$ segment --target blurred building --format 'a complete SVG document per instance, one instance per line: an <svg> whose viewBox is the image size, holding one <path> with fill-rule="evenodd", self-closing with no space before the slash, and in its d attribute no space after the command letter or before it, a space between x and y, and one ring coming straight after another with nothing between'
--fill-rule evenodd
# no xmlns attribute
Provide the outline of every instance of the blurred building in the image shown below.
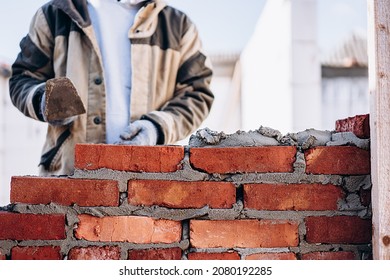
<svg viewBox="0 0 390 280"><path fill-rule="evenodd" d="M354 34L334 50L322 57L318 43L317 12L317 0L268 0L260 17L253 36L240 57L242 69L241 94L242 109L241 120L243 130L255 129L261 125L271 127L279 130L283 133L296 132L311 128L323 130L334 130L335 120L359 114L365 114L369 112L368 92L367 55L367 46L366 39L363 35Z"/></svg>
<svg viewBox="0 0 390 280"><path fill-rule="evenodd" d="M306 101L290 100L289 96L284 99L281 97L287 93L291 94L294 83L286 82L286 90L279 90L282 92L275 92L281 85L276 83L282 82L281 71L272 76L273 72L266 73L267 66L264 70L264 77L261 77L260 72L243 73L241 57L239 54L211 54L214 70L214 76L211 87L215 95L215 102L209 117L202 126L218 131L223 131L227 133L233 133L238 130L255 130L261 125L266 125L265 121L269 116L263 117L262 109L274 117L275 122L279 121L277 117L285 113L280 108L291 107L301 101L303 117L307 116L307 106L319 113L314 115L317 119L315 129L330 130L334 129L336 120L369 112L368 67L367 44L367 37L363 34L352 33L349 37L345 38L340 44L322 57L317 52L316 65L313 65L315 75L319 77L314 88L319 92L320 102L314 104ZM275 90L270 89L268 93L255 89L257 87L243 88L242 81L257 84L264 83L262 87L273 81ZM256 54L248 58L250 69L262 64ZM302 71L302 59L295 67L296 71ZM279 62L279 67L289 61ZM269 104L270 108L265 108L264 104ZM290 123L281 119L282 123ZM271 99L268 95L275 95ZM280 129L274 125L270 127ZM275 55L268 53L270 57ZM288 119L285 115L284 119Z"/></svg>
<svg viewBox="0 0 390 280"><path fill-rule="evenodd" d="M330 127L334 126L334 120L341 119L352 116L361 114L365 114L369 112L369 100L368 69L367 39L365 34L361 34L353 33L322 59L321 74L322 72L322 127Z"/></svg>
<svg viewBox="0 0 390 280"><path fill-rule="evenodd" d="M0 206L4 205L9 203L9 188L11 176L16 175L37 175L40 156L46 129L46 125L37 121L28 118L22 115L12 104L9 96L8 83L8 79L11 73L10 65L4 62L0 62Z"/></svg>

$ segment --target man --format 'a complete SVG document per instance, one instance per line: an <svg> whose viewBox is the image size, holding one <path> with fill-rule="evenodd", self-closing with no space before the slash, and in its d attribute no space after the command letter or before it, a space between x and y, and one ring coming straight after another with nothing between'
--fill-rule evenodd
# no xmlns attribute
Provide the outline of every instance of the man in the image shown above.
<svg viewBox="0 0 390 280"><path fill-rule="evenodd" d="M62 77L67 77L72 81L86 109L86 113L75 117L49 122L47 136L40 163L40 175L71 175L74 167L74 147L76 143L98 143L140 145L171 144L184 138L197 129L208 114L214 98L209 88L212 72L208 58L202 53L200 40L195 26L185 14L169 6L162 0L139 1L135 0L53 0L41 7L33 17L29 33L21 42L21 51L12 67L13 74L10 80L10 96L15 106L27 116L40 121L48 121L44 113L46 102L45 86L48 79Z"/></svg>

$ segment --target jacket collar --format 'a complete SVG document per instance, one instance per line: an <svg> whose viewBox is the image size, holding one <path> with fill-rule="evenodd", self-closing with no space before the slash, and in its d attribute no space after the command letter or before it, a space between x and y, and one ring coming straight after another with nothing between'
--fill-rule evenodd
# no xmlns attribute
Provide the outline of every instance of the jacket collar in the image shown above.
<svg viewBox="0 0 390 280"><path fill-rule="evenodd" d="M72 19L82 28L84 28L91 25L91 20L89 16L87 0L53 0L52 2L53 6L58 8L63 11ZM164 2L160 0L146 0L144 6L148 6L151 2L155 2L155 6L159 7L158 11L154 10L158 13L162 8L166 6ZM149 6L152 10L154 9Z"/></svg>
<svg viewBox="0 0 390 280"><path fill-rule="evenodd" d="M148 37L152 35L155 30L157 26L157 18L159 13L165 8L167 4L162 0L148 0L150 1L145 1L145 3L138 13L138 15L135 20L133 25L130 30L130 38L139 38Z"/></svg>
<svg viewBox="0 0 390 280"><path fill-rule="evenodd" d="M87 4L87 0L53 0L52 5L62 10L82 28L84 28L91 25L91 21L88 12Z"/></svg>

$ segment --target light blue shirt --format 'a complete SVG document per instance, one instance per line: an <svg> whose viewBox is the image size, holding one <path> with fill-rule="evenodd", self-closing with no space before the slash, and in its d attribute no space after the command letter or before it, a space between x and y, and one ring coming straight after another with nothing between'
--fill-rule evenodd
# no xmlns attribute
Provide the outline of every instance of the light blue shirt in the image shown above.
<svg viewBox="0 0 390 280"><path fill-rule="evenodd" d="M129 30L133 24L135 16L141 5L134 6L120 3L116 0L88 0L88 8L92 23L98 42L102 57L104 69L104 77L106 89L106 143L112 144L118 141L120 135L130 123L130 102L132 82L131 77L132 73L131 66L131 44L128 35Z"/></svg>

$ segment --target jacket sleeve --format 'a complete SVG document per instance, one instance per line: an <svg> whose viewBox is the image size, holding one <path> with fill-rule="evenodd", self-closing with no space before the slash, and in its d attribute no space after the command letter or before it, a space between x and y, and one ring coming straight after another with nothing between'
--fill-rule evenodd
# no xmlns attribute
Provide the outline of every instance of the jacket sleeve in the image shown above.
<svg viewBox="0 0 390 280"><path fill-rule="evenodd" d="M32 19L28 35L21 40L20 45L21 50L12 66L12 75L9 82L10 92L10 96L13 103L21 112L27 116L37 120L44 121L40 110L40 102L45 89L45 82L53 76L52 58L53 40L47 21L41 8Z"/></svg>
<svg viewBox="0 0 390 280"><path fill-rule="evenodd" d="M210 62L201 49L201 43L196 26L189 21L189 28L183 35L181 39L181 61L177 76L174 97L170 100L158 111L154 111L143 116L142 119L147 119L155 123L160 130L160 134L158 144L172 144L186 137L199 127L208 115L214 100L214 96L210 89L210 85L212 76L212 67Z"/></svg>

